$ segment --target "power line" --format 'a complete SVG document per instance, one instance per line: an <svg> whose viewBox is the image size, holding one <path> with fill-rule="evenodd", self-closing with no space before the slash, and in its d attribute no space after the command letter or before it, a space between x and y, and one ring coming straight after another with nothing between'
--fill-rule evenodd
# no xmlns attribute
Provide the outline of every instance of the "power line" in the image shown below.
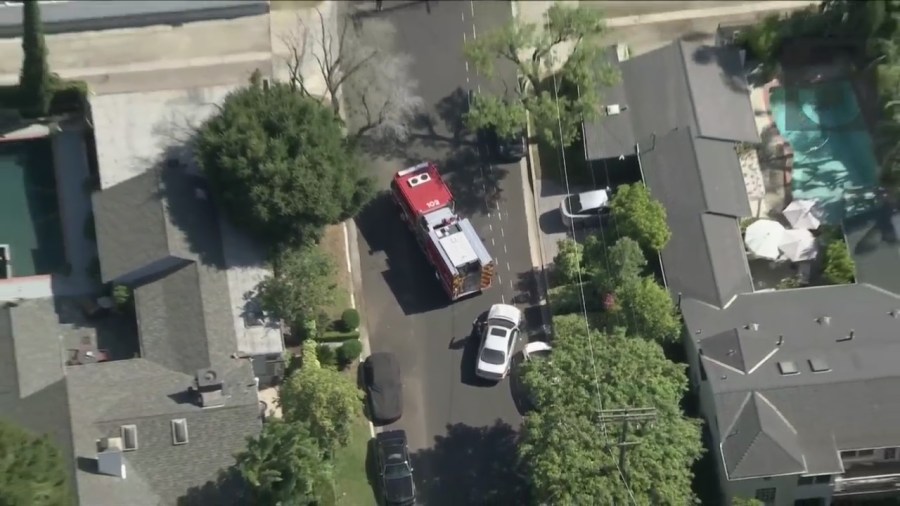
<svg viewBox="0 0 900 506"><path fill-rule="evenodd" d="M604 411L600 392L599 379L592 339L590 337L590 326L588 321L587 306L580 266L576 270L586 333L586 337L593 373L595 394L601 419ZM567 195L570 194L570 186L568 178L561 120L557 80L555 74L553 79L558 127L558 131L560 138L560 152L562 159L563 174ZM614 460L618 474L627 491L633 505L636 505L636 499L618 461ZM612 453L609 443L609 436L605 422L599 421L603 437L612 458ZM574 241L575 235L574 219L570 225Z"/></svg>
<svg viewBox="0 0 900 506"><path fill-rule="evenodd" d="M656 420L656 410L653 408L627 408L623 409L611 409L600 411L600 423L615 423L622 422L619 440L617 444L619 450L618 467L626 483L628 479L626 455L628 449L636 445L641 444L639 440L628 440L630 426L629 422L641 424L645 424Z"/></svg>

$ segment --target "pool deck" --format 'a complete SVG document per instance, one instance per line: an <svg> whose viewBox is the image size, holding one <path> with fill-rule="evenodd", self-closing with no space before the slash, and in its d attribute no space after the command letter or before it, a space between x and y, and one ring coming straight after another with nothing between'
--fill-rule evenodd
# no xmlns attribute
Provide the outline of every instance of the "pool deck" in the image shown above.
<svg viewBox="0 0 900 506"><path fill-rule="evenodd" d="M758 132L764 141L766 132L774 131L775 135L772 140L775 144L774 149L781 154L777 160L760 160L760 166L763 173L765 189L765 197L758 201L758 209L754 210L755 217L767 217L780 212L790 200L790 195L792 151L790 146L777 130L770 106L769 94L771 89L780 85L778 79L774 79L760 87L752 87L750 93L751 105L754 111L754 117Z"/></svg>

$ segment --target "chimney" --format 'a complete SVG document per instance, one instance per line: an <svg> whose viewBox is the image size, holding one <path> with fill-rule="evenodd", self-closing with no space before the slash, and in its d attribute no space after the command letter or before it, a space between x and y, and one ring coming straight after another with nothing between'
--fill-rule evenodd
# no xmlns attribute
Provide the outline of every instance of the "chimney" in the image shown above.
<svg viewBox="0 0 900 506"><path fill-rule="evenodd" d="M199 369L196 374L194 387L199 395L200 406L204 408L219 407L224 405L225 401L223 393L223 384L216 371L212 369Z"/></svg>
<svg viewBox="0 0 900 506"><path fill-rule="evenodd" d="M782 346L784 342L784 337L785 336L781 335L778 337L777 346Z"/></svg>
<svg viewBox="0 0 900 506"><path fill-rule="evenodd" d="M98 472L106 475L118 477L123 479L126 478L126 471L122 451L123 451L122 440L120 437L110 437L97 440L97 456Z"/></svg>

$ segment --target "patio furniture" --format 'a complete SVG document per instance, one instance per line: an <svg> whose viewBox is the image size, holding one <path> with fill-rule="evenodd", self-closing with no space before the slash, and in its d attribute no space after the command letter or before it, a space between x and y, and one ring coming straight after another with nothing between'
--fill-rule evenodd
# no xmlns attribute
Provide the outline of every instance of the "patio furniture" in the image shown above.
<svg viewBox="0 0 900 506"><path fill-rule="evenodd" d="M785 229L779 222L771 220L758 220L749 225L745 231L744 240L746 249L755 257L773 260L777 259L780 255L779 244L780 246Z"/></svg>
<svg viewBox="0 0 900 506"><path fill-rule="evenodd" d="M790 223L792 228L797 229L815 230L819 227L824 216L824 210L817 200L800 199L792 201L783 211L784 218Z"/></svg>

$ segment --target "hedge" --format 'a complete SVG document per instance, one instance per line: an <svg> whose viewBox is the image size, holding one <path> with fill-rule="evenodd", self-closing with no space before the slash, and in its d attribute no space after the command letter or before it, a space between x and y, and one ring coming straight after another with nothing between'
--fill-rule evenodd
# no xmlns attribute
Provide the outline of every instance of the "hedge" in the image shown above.
<svg viewBox="0 0 900 506"><path fill-rule="evenodd" d="M49 112L51 115L76 112L82 112L86 103L89 90L86 82L77 80L66 80L54 77L51 82L52 96L50 102ZM19 111L21 104L18 85L5 85L0 87L0 109L15 111Z"/></svg>
<svg viewBox="0 0 900 506"><path fill-rule="evenodd" d="M552 288L548 291L548 299L552 315L556 316L582 312L581 291L576 283L569 285L565 285Z"/></svg>
<svg viewBox="0 0 900 506"><path fill-rule="evenodd" d="M316 338L316 341L321 343L328 342L339 342L356 339L359 339L360 335L358 331L343 332L341 331L330 330L324 332Z"/></svg>

